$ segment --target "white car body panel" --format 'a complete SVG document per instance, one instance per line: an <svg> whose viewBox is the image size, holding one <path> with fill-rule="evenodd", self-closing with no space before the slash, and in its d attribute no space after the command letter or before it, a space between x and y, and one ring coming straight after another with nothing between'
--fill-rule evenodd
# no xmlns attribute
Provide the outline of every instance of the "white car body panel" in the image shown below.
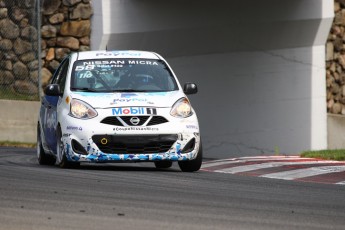
<svg viewBox="0 0 345 230"><path fill-rule="evenodd" d="M67 159L73 162L112 162L135 161L187 161L195 159L199 151L200 145L200 133L198 120L195 112L192 107L192 115L184 118L171 116L171 111L174 104L181 98L187 98L180 85L176 77L169 66L171 72L177 83L178 90L166 92L84 92L71 90L71 77L74 62L78 60L117 58L154 59L165 61L162 57L154 53L141 51L91 51L72 54L70 57L70 65L67 74L64 92L62 96L60 96L56 105L56 113L43 112L41 107L39 122L41 125L42 141L46 151L50 153L56 154L54 147L49 147L49 141L46 140L51 138L45 130L54 129L61 129L63 146ZM133 152L114 150L102 151L102 147L108 147L109 143L117 142L117 138L123 138L128 139L129 143L137 137L138 142L150 142L145 139L152 137L156 143L162 137L170 138L176 136L176 140L163 152ZM97 116L89 119L81 119L72 116L70 111L71 103L75 98L86 103L90 106L97 112ZM120 119L120 125L102 123L103 119L111 117L119 117L139 119L148 119L145 123L138 125L129 124ZM150 119L155 119L158 117L162 117L168 121L155 125L149 125ZM195 143L190 151L184 152L181 150L193 139Z"/></svg>

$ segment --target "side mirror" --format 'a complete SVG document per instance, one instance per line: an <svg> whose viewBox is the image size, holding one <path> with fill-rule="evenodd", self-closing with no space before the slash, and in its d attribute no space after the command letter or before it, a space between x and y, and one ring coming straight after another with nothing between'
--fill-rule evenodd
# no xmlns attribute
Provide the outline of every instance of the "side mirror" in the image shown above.
<svg viewBox="0 0 345 230"><path fill-rule="evenodd" d="M44 93L49 96L61 96L62 94L60 90L60 86L57 84L50 84L45 88Z"/></svg>
<svg viewBox="0 0 345 230"><path fill-rule="evenodd" d="M188 95L189 94L196 94L198 91L197 85L193 83L185 83L183 91L184 91L184 93Z"/></svg>

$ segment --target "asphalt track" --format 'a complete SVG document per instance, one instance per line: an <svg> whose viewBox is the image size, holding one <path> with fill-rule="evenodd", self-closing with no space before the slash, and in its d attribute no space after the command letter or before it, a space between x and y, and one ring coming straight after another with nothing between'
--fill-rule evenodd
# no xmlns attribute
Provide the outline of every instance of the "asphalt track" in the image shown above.
<svg viewBox="0 0 345 230"><path fill-rule="evenodd" d="M201 171L194 173L181 173L176 164L169 170L156 170L151 163L84 165L79 169L63 169L53 166L38 166L34 149L0 147L0 229L84 229L213 229L345 229L345 186L340 185L281 180L259 177Z"/></svg>

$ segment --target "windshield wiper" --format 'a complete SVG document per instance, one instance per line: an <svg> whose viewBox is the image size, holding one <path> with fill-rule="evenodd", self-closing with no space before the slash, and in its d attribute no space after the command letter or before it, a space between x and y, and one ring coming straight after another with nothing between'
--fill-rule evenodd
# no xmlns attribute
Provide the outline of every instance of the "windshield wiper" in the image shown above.
<svg viewBox="0 0 345 230"><path fill-rule="evenodd" d="M128 89L118 89L113 91L114 92L151 92L148 90L142 90Z"/></svg>
<svg viewBox="0 0 345 230"><path fill-rule="evenodd" d="M86 88L71 88L71 90L76 91L91 92L101 92L96 90L95 89L87 88Z"/></svg>
<svg viewBox="0 0 345 230"><path fill-rule="evenodd" d="M74 91L91 92L104 93L109 92L107 93L112 92L152 92L149 90L142 90L126 89L109 90L97 90L90 88L84 87L86 88L78 88L72 87L71 90Z"/></svg>

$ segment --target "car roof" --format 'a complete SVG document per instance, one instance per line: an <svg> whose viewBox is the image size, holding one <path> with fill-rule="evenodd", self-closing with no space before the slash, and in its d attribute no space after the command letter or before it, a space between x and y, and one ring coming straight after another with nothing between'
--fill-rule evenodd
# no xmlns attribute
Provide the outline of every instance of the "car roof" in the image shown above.
<svg viewBox="0 0 345 230"><path fill-rule="evenodd" d="M112 51L101 50L97 51L86 51L74 53L74 55L77 55L76 59L78 60L95 59L99 59L118 58L128 58L149 59L161 59L163 58L159 55L153 52L146 51L128 50L114 50Z"/></svg>

